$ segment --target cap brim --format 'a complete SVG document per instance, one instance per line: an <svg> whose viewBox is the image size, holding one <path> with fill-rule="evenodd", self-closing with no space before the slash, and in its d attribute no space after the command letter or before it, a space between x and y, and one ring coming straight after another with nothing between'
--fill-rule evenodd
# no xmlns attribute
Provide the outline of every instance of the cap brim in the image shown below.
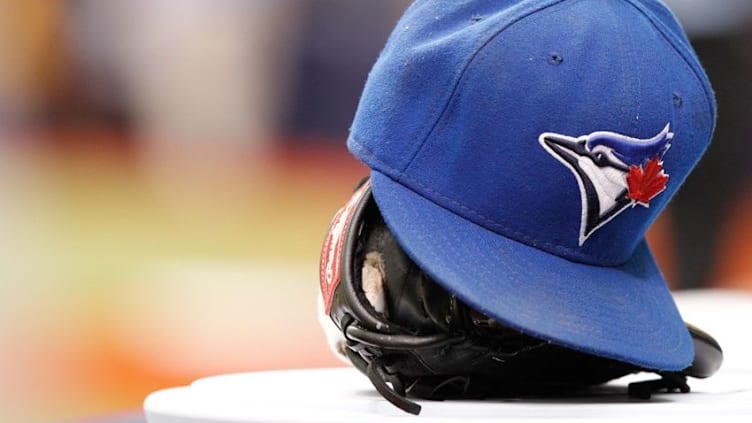
<svg viewBox="0 0 752 423"><path fill-rule="evenodd" d="M523 332L576 350L626 362L652 370L677 371L689 367L695 355L690 335L645 241L640 244L629 261L619 267L604 267L576 263L510 239L488 230L445 209L377 171L372 171L371 181L374 197L387 225L410 257L436 281L470 306L498 321Z"/></svg>

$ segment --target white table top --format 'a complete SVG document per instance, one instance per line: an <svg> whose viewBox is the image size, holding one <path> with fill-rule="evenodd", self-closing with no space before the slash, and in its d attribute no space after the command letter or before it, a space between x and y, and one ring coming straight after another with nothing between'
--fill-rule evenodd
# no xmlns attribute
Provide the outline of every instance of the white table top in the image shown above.
<svg viewBox="0 0 752 423"><path fill-rule="evenodd" d="M422 422L513 421L554 421L558 422L591 420L624 421L707 421L718 416L725 421L748 421L752 415L752 344L748 337L749 326L752 322L752 294L720 291L699 291L678 293L676 299L684 319L711 333L725 349L725 363L717 374L706 380L689 379L692 394L657 394L649 401L629 399L626 393L626 385L631 381L653 379L654 375L647 374L631 376L616 381L586 397L554 399L471 401L417 401L424 407L419 417L406 414L389 403L378 394L365 376L350 368L293 370L230 374L200 379L188 386L157 391L145 399L144 407L148 423L307 422L384 422L417 419Z"/></svg>

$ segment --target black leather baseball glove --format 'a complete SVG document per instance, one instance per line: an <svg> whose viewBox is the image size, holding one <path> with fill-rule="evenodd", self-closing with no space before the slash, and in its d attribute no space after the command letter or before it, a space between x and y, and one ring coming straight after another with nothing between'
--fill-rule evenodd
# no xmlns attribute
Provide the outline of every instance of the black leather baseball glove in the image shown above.
<svg viewBox="0 0 752 423"><path fill-rule="evenodd" d="M715 373L723 361L722 349L712 337L692 326L687 325L695 344L696 356L692 366L680 372L663 372L573 350L507 327L470 308L432 280L405 254L385 224L371 195L369 183L365 181L357 190L351 200L334 218L324 245L320 269L323 315L332 321L338 332L330 340L336 352L348 360L368 377L378 392L396 406L410 413L419 414L420 406L406 397L438 400L502 397L566 395L590 386L599 385L631 373L650 372L660 375L661 379L629 384L628 395L649 399L651 394L663 390L689 392L686 376L705 378Z"/></svg>

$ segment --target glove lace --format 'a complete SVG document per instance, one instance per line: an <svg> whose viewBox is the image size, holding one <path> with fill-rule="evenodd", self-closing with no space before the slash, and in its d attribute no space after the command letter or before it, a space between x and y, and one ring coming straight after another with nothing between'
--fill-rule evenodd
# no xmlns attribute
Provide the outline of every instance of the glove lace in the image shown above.
<svg viewBox="0 0 752 423"><path fill-rule="evenodd" d="M411 414L418 415L421 410L421 405L409 400L405 397L405 392L404 385L397 376L389 375L384 368L384 357L377 357L369 363L366 372L367 376L375 388L384 398L397 407ZM387 381L392 384L392 389L387 385Z"/></svg>
<svg viewBox="0 0 752 423"><path fill-rule="evenodd" d="M690 388L686 381L686 375L674 372L660 372L661 379L630 383L628 386L628 394L630 397L649 400L653 394L664 390L667 392L674 392L679 391L683 393L690 393Z"/></svg>

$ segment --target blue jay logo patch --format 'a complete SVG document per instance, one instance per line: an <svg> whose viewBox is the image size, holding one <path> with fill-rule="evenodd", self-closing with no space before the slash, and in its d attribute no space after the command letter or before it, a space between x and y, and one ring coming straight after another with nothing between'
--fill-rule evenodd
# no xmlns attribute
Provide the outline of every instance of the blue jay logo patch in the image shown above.
<svg viewBox="0 0 752 423"><path fill-rule="evenodd" d="M542 133L539 137L539 142L544 149L573 173L577 181L581 196L582 208L579 241L580 247L596 231L630 206L634 207L638 205L649 207L650 200L665 190L669 175L663 170L663 157L669 148L674 135L668 123L657 135L649 139L639 139L608 131L597 131L584 136L574 137L550 132Z"/></svg>

